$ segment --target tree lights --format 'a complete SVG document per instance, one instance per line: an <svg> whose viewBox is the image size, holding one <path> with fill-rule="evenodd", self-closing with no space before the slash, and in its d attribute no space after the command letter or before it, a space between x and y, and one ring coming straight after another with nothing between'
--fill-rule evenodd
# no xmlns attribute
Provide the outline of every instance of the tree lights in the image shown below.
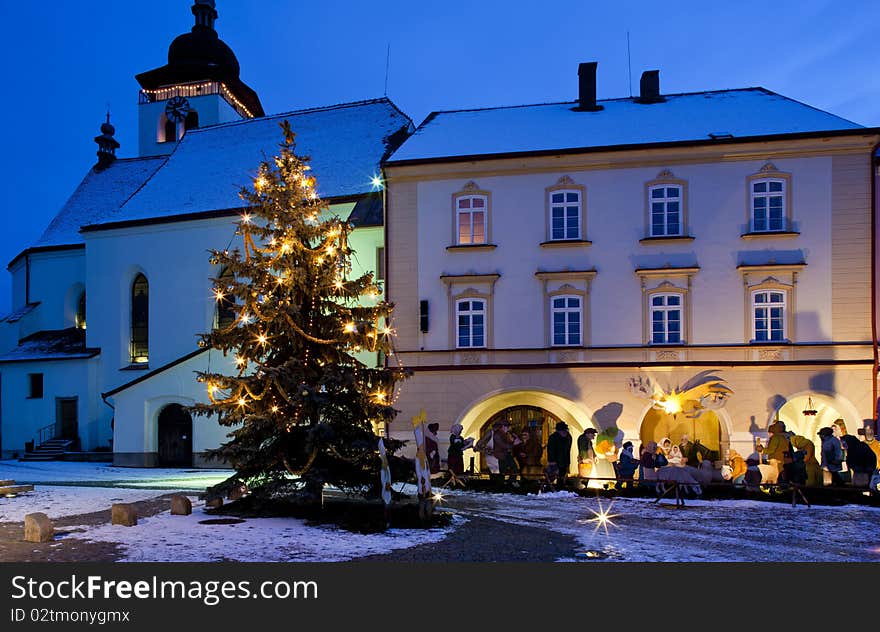
<svg viewBox="0 0 880 632"><path fill-rule="evenodd" d="M248 206L235 227L242 244L241 248L212 252L211 262L232 274L215 280L214 297L230 307L236 317L202 336L199 343L233 356L237 375L203 372L197 378L206 384L209 403L193 406L195 414L216 414L230 430L229 441L209 454L230 463L237 472L226 484L247 481L253 494L295 490L317 500L325 483L360 493L377 484L380 464L374 427L386 426L394 418L395 383L406 375L401 368L378 367L357 358L358 353L393 355L392 305L380 300L364 304L361 299L382 297L371 273L350 279L348 235L353 226L329 213L329 206L316 194L317 181L304 161L294 153L294 134L285 120L279 155L261 164L251 186L240 191ZM399 441L385 440L390 454L401 447Z"/></svg>

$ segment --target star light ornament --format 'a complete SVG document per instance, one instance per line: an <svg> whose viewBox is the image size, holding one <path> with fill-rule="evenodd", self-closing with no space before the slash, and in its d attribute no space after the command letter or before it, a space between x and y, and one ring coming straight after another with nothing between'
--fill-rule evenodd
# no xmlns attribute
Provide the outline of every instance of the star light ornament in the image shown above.
<svg viewBox="0 0 880 632"><path fill-rule="evenodd" d="M714 375L712 369L699 373L682 385L668 390L664 389L649 377L642 376L630 378L628 386L633 394L651 400L654 408L673 416L683 412L686 418L697 418L707 410L716 410L722 408L733 393L724 379Z"/></svg>
<svg viewBox="0 0 880 632"><path fill-rule="evenodd" d="M595 523L595 527L593 533L597 533L600 529L604 529L606 537L609 534L608 525L618 528L620 527L611 520L621 515L610 513L614 503L613 500L607 508L602 507L601 499L598 499L598 511L589 508L595 517L584 520L579 520L580 523Z"/></svg>

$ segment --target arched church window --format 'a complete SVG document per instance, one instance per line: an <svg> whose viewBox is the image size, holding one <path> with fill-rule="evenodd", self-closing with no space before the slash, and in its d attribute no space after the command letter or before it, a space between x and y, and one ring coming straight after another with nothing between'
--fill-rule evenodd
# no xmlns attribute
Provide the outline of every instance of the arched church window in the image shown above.
<svg viewBox="0 0 880 632"><path fill-rule="evenodd" d="M222 293L218 295L216 320L218 329L228 328L236 321L235 304L234 296L230 293L234 280L234 276L232 272L229 268L224 268L218 278L219 282L217 288Z"/></svg>
<svg viewBox="0 0 880 632"><path fill-rule="evenodd" d="M75 317L75 327L79 329L86 329L86 294L84 290L78 299Z"/></svg>
<svg viewBox="0 0 880 632"><path fill-rule="evenodd" d="M146 277L142 274L138 274L134 280L132 287L131 304L131 327L130 354L132 363L147 363L149 358L148 349L149 319L149 286Z"/></svg>
<svg viewBox="0 0 880 632"><path fill-rule="evenodd" d="M199 116L197 111L193 110L186 115L184 122L184 130L198 129L199 125Z"/></svg>

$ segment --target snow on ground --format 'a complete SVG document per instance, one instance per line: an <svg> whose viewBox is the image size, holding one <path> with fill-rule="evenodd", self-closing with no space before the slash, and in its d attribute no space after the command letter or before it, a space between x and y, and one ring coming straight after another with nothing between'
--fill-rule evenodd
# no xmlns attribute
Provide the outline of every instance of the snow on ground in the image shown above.
<svg viewBox="0 0 880 632"><path fill-rule="evenodd" d="M33 491L10 498L0 497L0 522L10 522L23 521L26 514L37 512L45 513L50 519L79 514L90 513L109 509L113 503L126 503L149 499L158 496L159 492L146 490L124 489L109 487L86 487L37 485Z"/></svg>
<svg viewBox="0 0 880 632"><path fill-rule="evenodd" d="M224 469L131 468L123 467L115 467L107 463L50 461L46 462L22 462L15 460L1 460L0 465L0 480L11 479L20 484L47 483L97 485L112 487L129 487L151 489L166 489L203 490L224 480L232 474L232 470Z"/></svg>
<svg viewBox="0 0 880 632"><path fill-rule="evenodd" d="M857 505L793 507L788 504L748 500L688 501L684 508L676 509L674 503L656 504L649 498L619 498L614 500L553 494L523 496L507 494L472 494L453 492L447 495L446 508L466 514L472 513L507 522L545 528L575 536L585 549L600 550L613 559L632 561L869 561L880 562L880 547L875 536L880 528L880 508ZM614 515L606 530L594 519L602 510Z"/></svg>
<svg viewBox="0 0 880 632"><path fill-rule="evenodd" d="M329 526L307 526L305 521L292 518L250 518L241 523L228 525L205 525L199 521L218 518L204 513L204 505L193 498L193 513L189 516L173 516L166 512L142 520L134 527L107 525L91 528L76 537L88 540L121 543L125 550L124 561L145 562L269 561L320 562L341 561L442 540L454 530L455 526L427 530L417 529L393 529L381 534L357 534ZM465 520L458 516L454 521L459 524Z"/></svg>

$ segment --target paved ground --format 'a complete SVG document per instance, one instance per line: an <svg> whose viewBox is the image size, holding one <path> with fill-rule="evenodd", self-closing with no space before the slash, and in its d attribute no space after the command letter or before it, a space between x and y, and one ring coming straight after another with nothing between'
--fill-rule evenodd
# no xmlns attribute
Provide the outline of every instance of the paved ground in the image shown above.
<svg viewBox="0 0 880 632"><path fill-rule="evenodd" d="M576 538L545 529L518 525L480 517L471 517L465 525L459 527L441 542L400 549L384 555L376 555L359 558L353 561L377 562L552 562L562 558L571 558L578 549Z"/></svg>

